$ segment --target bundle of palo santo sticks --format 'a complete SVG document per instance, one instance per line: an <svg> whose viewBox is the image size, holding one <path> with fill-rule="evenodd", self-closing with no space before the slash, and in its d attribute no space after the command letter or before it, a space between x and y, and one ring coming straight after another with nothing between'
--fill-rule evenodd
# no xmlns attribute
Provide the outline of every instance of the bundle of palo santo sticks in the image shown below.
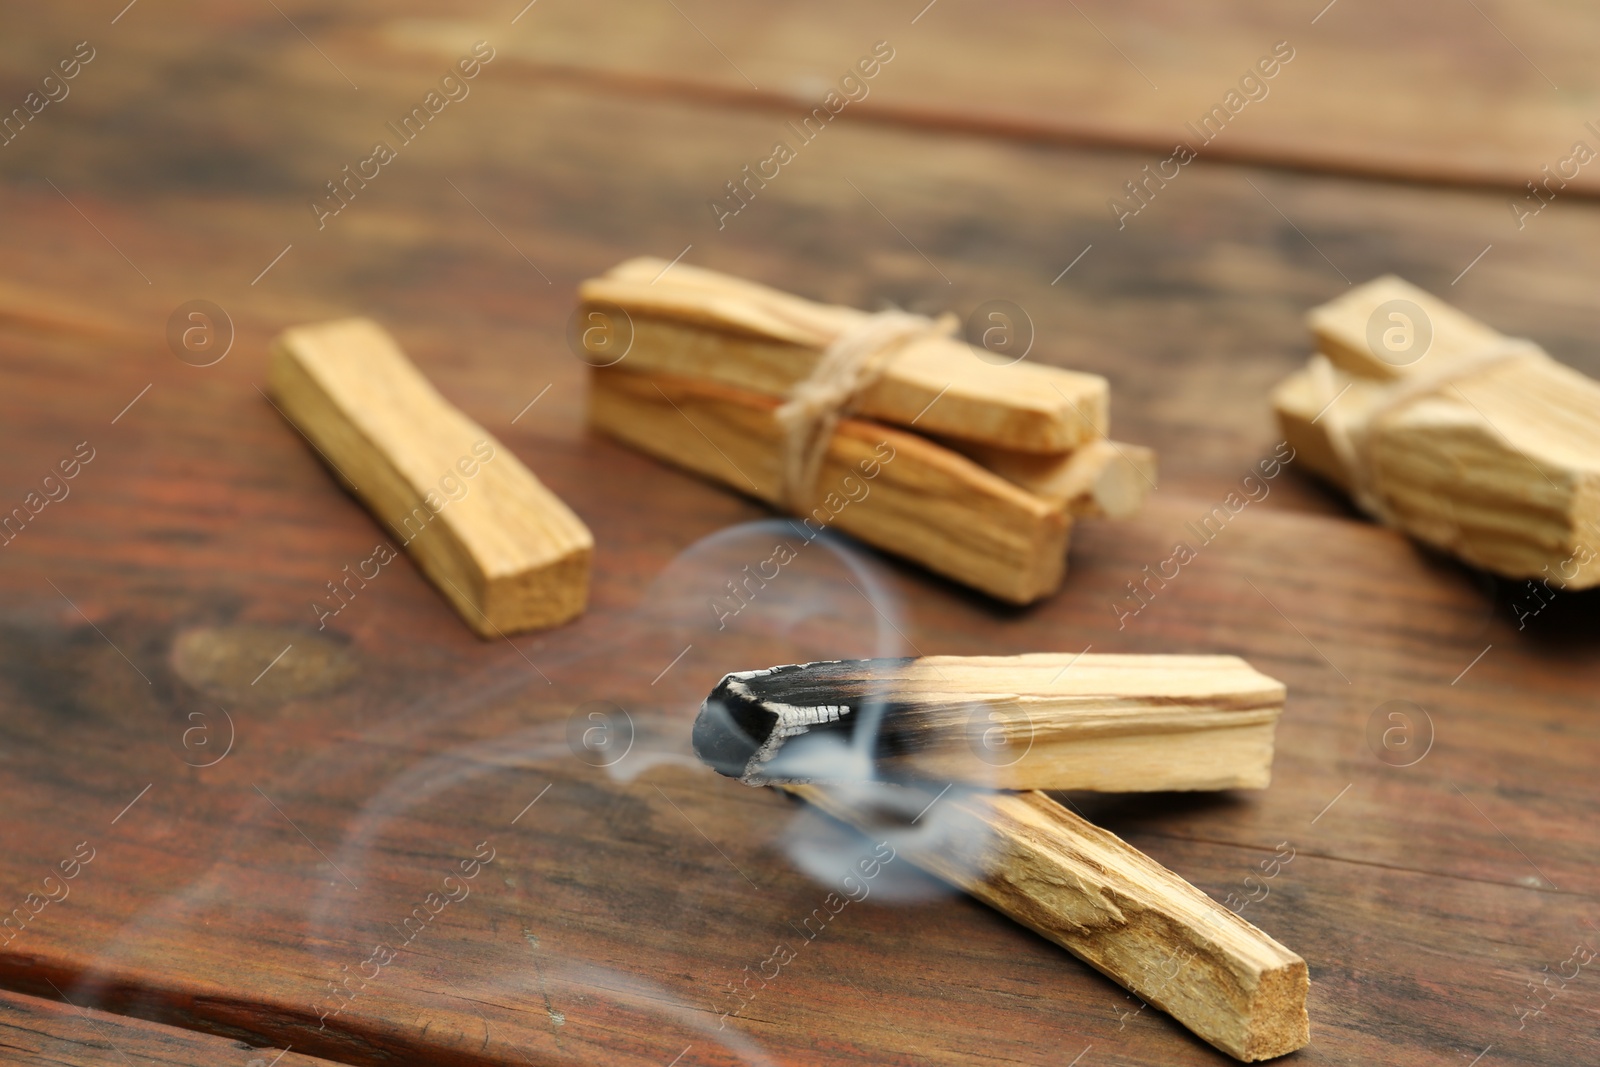
<svg viewBox="0 0 1600 1067"><path fill-rule="evenodd" d="M1577 589L1600 583L1600 383L1552 359L1531 341L1507 337L1396 277L1386 276L1356 288L1308 314L1319 350L1307 366L1277 386L1272 400L1285 436L1307 467L1345 489L1365 512L1471 564L1511 578L1536 578Z"/></svg>
<svg viewBox="0 0 1600 1067"><path fill-rule="evenodd" d="M995 366L949 335L951 324L895 311L876 313L818 303L716 272L644 258L627 261L580 286L581 343L593 362L590 424L632 446L804 518L808 526L835 528L1007 602L1028 603L1054 592L1062 582L1072 519L1092 515L1120 518L1136 513L1155 480L1155 456L1150 449L1108 440L1108 384L1104 378L1026 362Z"/></svg>
<svg viewBox="0 0 1600 1067"><path fill-rule="evenodd" d="M1035 654L1009 657L952 657L810 663L728 674L702 705L692 736L697 755L714 769L752 785L774 784L872 835L884 834L900 855L1063 947L1229 1055L1248 1062L1283 1055L1309 1043L1308 971L1302 958L1122 840L1081 818L1040 790L1187 790L1266 786L1270 777L1274 729L1285 699L1285 687L1232 656L1078 655Z"/></svg>

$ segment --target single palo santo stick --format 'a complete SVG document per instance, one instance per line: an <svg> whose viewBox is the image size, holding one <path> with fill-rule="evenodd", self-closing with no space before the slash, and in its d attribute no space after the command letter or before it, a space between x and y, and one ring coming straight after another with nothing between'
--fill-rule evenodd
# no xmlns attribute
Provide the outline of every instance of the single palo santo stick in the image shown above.
<svg viewBox="0 0 1600 1067"><path fill-rule="evenodd" d="M1357 288L1309 315L1323 353L1273 391L1273 401L1283 432L1307 466L1351 492L1366 510L1436 547L1509 578L1540 578L1576 589L1600 584L1600 384L1546 356L1535 346L1506 338L1398 279L1386 276Z"/></svg>
<svg viewBox="0 0 1600 1067"><path fill-rule="evenodd" d="M1331 403L1337 403L1348 424L1359 424L1363 413L1376 408L1384 393L1384 383L1369 378L1354 378L1332 367L1325 356L1314 356L1306 368L1293 373L1274 388L1271 400L1281 431L1294 452L1294 461L1348 493L1353 489L1351 477L1325 425L1321 424ZM1337 400L1331 401L1324 395L1330 387Z"/></svg>
<svg viewBox="0 0 1600 1067"><path fill-rule="evenodd" d="M703 704L692 735L698 757L719 771L751 785L872 778L957 781L995 788L1124 791L1199 790L1266 787L1270 779L1275 727L1284 705L1285 686L1232 656L1041 654L994 657L935 656L918 659L832 661L741 672L726 676Z"/></svg>
<svg viewBox="0 0 1600 1067"><path fill-rule="evenodd" d="M1441 361L1454 363L1506 339L1496 331L1395 275L1385 275L1347 291L1336 299L1309 311L1306 318L1320 349L1338 368L1356 377L1392 380L1424 373ZM1408 301L1415 310L1394 302Z"/></svg>
<svg viewBox="0 0 1600 1067"><path fill-rule="evenodd" d="M607 304L623 308L631 324L631 344L624 357L628 369L709 380L780 398L812 374L823 351L838 334L871 318L868 313L845 307L821 304L713 271L643 257L625 262L580 286L584 314L604 323ZM880 378L856 397L855 410L862 416L949 437L1027 452L1060 453L1107 434L1109 389L1105 378L1028 362L999 366L980 360L965 342L940 335L909 342L891 361ZM614 330L583 330L584 342L599 359L615 358L604 346L617 344Z"/></svg>
<svg viewBox="0 0 1600 1067"><path fill-rule="evenodd" d="M1156 453L1148 447L1101 439L1089 442L1064 455L1041 455L960 443L952 444L980 465L1044 498L1064 501L1074 517L1130 518L1140 511L1149 492L1155 488L1157 468Z"/></svg>
<svg viewBox="0 0 1600 1067"><path fill-rule="evenodd" d="M809 539L824 527L833 527L1005 601L1026 604L1056 590L1063 579L1070 519L1060 503L1039 498L918 435L847 418L837 424L798 535ZM777 399L711 382L599 369L591 375L590 420L593 426L646 452L772 504L780 502L783 435L773 415Z"/></svg>
<svg viewBox="0 0 1600 1067"><path fill-rule="evenodd" d="M406 547L418 564L473 629L484 637L559 624L583 612L587 595L592 539L586 526L505 447L444 399L407 359L387 333L368 319L351 319L287 329L274 343L269 385L280 411L315 447L340 479Z"/></svg>
<svg viewBox="0 0 1600 1067"><path fill-rule="evenodd" d="M900 786L874 785L792 785L784 787L831 815L875 835L886 833L883 812L905 810L901 829L921 809L918 822L932 825L921 832L890 834L891 845L912 862L1058 944L1145 1001L1164 1010L1198 1036L1237 1059L1251 1062L1284 1055L1310 1042L1306 1000L1310 976L1302 958L1116 836L1081 819L1043 793L995 794L954 790L929 805L932 790L899 800L891 799Z"/></svg>

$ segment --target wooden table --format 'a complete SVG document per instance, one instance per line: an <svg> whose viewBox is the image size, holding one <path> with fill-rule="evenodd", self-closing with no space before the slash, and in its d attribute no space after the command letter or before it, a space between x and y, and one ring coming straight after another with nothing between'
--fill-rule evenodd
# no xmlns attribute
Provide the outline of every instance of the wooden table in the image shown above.
<svg viewBox="0 0 1600 1067"><path fill-rule="evenodd" d="M113 3L11 12L0 38L7 109L86 40L94 57L2 147L0 506L21 505L81 442L94 458L3 546L2 879L16 929L0 948L0 1049L21 1062L606 1064L863 1063L1202 1064L1225 1058L1006 918L901 869L809 939L796 927L829 893L842 832L782 798L716 777L691 761L686 732L699 699L724 671L825 656L1039 651L1236 652L1289 685L1273 787L1260 794L1070 797L1079 808L1221 900L1303 955L1312 968L1310 1064L1572 1064L1600 1062L1600 975L1584 968L1536 1015L1531 982L1558 988L1577 944L1600 944L1596 595L1561 594L1533 614L1528 588L1470 572L1360 518L1292 465L1124 626L1113 606L1277 444L1265 392L1306 357L1302 311L1371 276L1393 270L1596 375L1592 282L1600 262L1600 169L1585 169L1533 218L1507 207L1592 133L1596 15L1567 5L1240 4L1221 14L1168 3L817 5L785 11L721 1L222 5ZM564 341L576 282L636 253L716 267L840 303L961 312L1000 298L1026 308L1039 337L1032 357L1109 376L1118 437L1160 449L1163 485L1137 522L1082 525L1061 595L1027 610L1007 609L858 546L805 560L721 631L707 601L776 537L763 508L585 433L585 367ZM589 522L597 541L591 611L557 632L480 642L403 558L319 631L312 604L383 536L262 395L267 341L285 325L354 313L380 318L445 394L493 431ZM709 204L881 40L895 53L855 103L719 229ZM1107 203L1283 40L1295 51L1269 86L1119 230ZM495 56L410 144L389 132L480 39ZM219 363L168 343L169 317L202 298L226 310ZM398 151L334 216L309 206L383 138ZM780 944L796 956L737 1017L722 992ZM61 901L39 904L48 872L91 852ZM429 906L451 870L493 852L451 904ZM572 739L596 724L612 730L604 760ZM1260 865L1283 844L1295 858L1264 883Z"/></svg>

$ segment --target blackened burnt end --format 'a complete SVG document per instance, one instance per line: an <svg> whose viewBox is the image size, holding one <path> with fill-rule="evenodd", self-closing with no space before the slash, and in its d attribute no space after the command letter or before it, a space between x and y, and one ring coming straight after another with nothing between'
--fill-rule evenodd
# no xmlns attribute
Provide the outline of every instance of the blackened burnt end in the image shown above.
<svg viewBox="0 0 1600 1067"><path fill-rule="evenodd" d="M720 773L732 777L744 777L785 716L782 710L791 709L842 708L835 719L808 724L796 733L829 732L852 736L855 726L855 712L864 701L877 697L884 675L911 662L907 659L843 660L779 666L769 669L728 674L704 701L693 728L692 741L697 757Z"/></svg>
<svg viewBox="0 0 1600 1067"><path fill-rule="evenodd" d="M777 715L760 704L732 691L726 677L703 703L693 727L692 742L696 756L719 773L731 777L739 778L770 735L777 722Z"/></svg>

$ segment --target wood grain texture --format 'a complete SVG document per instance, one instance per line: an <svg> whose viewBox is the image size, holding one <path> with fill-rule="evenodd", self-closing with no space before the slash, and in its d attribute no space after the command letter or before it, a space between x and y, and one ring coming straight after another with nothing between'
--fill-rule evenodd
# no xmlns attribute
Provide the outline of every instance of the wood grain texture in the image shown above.
<svg viewBox="0 0 1600 1067"><path fill-rule="evenodd" d="M695 724L694 747L701 760L748 785L909 778L1017 790L1177 791L1267 787L1271 777L1273 732L1284 701L1283 685L1232 656L1136 656L1083 653L1031 653L999 657L934 656L908 660L843 661L781 666L729 674L703 702Z"/></svg>
<svg viewBox="0 0 1600 1067"><path fill-rule="evenodd" d="M0 1050L9 1064L49 1064L58 1067L95 1067L114 1062L167 1065L178 1067L328 1067L330 1061L304 1056L289 1050L258 1048L191 1031L5 991L0 991Z"/></svg>
<svg viewBox="0 0 1600 1067"><path fill-rule="evenodd" d="M590 353L600 362L628 359L627 369L720 382L772 396L787 397L795 386L812 375L831 341L870 322L869 314L856 309L818 304L750 281L646 257L626 262L580 286L585 320L620 307L628 322L582 334L600 345ZM1014 451L1058 454L1107 435L1109 399L1105 378L1037 364L988 362L964 341L935 334L906 342L850 406L863 417ZM621 357L608 350L619 344L612 335L626 328L631 342Z"/></svg>
<svg viewBox="0 0 1600 1067"><path fill-rule="evenodd" d="M1500 222L1516 229L1511 203L1530 211L1541 202L1525 185L1556 175L1549 189L1557 197L1596 196L1600 175L1574 160L1574 141L1600 151L1582 95L1596 88L1583 45L1600 32L1595 13L1552 2L1523 5L1514 13L1430 0L1397 11L1370 0L1348 0L1291 11L1260 0L1202 12L1163 0L1088 3L1056 9L1015 1L985 5L942 4L884 10L833 1L802 13L756 9L730 2L698 2L682 14L641 3L617 19L577 6L550 11L537 34L519 35L506 49L536 77L569 84L670 96L771 113L776 128L810 114L830 92L853 98L836 119L1113 149L1136 154L1123 179L1141 179L1140 165L1171 157L1176 142L1187 142L1208 159L1364 177L1489 187ZM381 31L391 45L441 55L494 30L499 11L488 6L442 18L427 9L393 14ZM840 85L881 40L895 55L873 79ZM771 143L761 143L725 177L771 155ZM1220 132L1201 123L1215 109L1230 113ZM1289 57L1264 78L1256 63L1276 55ZM362 29L352 16L343 23L353 36ZM1104 196L1125 195L1120 179ZM585 47L604 34L606 50Z"/></svg>
<svg viewBox="0 0 1600 1067"><path fill-rule="evenodd" d="M1084 820L1043 793L955 793L943 799L933 839L904 845L911 860L1068 950L1233 1057L1247 1062L1278 1057L1306 1046L1310 1039L1305 1003L1309 980L1304 960L1114 835ZM873 836L883 833L886 822L868 806L880 798L845 785L795 784L783 788Z"/></svg>
<svg viewBox="0 0 1600 1067"><path fill-rule="evenodd" d="M1156 488L1157 458L1153 448L1108 440L1095 440L1063 456L1043 456L1005 450L969 446L961 449L979 464L1039 496L1064 501L1073 516L1120 519L1133 518L1142 507L1147 495Z"/></svg>
<svg viewBox="0 0 1600 1067"><path fill-rule="evenodd" d="M406 358L390 336L371 320L353 319L291 328L274 342L269 384L279 410L310 442L345 487L358 496L411 554L474 631L486 638L564 623L582 611L587 599L593 539L581 520L488 432L448 404ZM337 614L395 557L388 544L328 586L327 615Z"/></svg>
<svg viewBox="0 0 1600 1067"><path fill-rule="evenodd" d="M1065 574L1067 542L1072 523L1062 503L1036 496L921 436L862 420L846 419L839 423L823 457L810 506L800 516L794 533L806 541L833 527L1006 602L1023 605L1055 592ZM596 429L666 461L776 505L782 498L783 432L775 417L778 399L699 380L615 370L596 370L590 384L590 421ZM742 601L774 575L737 575L728 590Z"/></svg>
<svg viewBox="0 0 1600 1067"><path fill-rule="evenodd" d="M402 9L284 7L338 69L271 9L139 4L108 29L72 7L38 7L0 41L8 72L45 71L88 34L101 54L4 154L6 298L115 324L126 338L108 341L20 314L0 328L0 490L15 504L84 439L98 455L1 553L5 842L0 871L17 896L86 837L102 850L66 900L0 951L0 985L117 1010L348 1063L627 1064L821 1063L1056 1063L1217 1065L1225 1057L1032 933L965 897L874 895L846 906L813 941L792 930L842 886L791 857L812 831L785 802L685 764L690 713L723 673L741 664L876 654L1009 654L1020 647L1239 654L1289 686L1272 789L1246 795L1069 796L1073 806L1305 956L1315 1037L1296 1064L1472 1062L1531 1066L1599 1060L1589 969L1523 1026L1529 990L1593 933L1596 727L1593 593L1538 598L1360 519L1293 461L1269 479L1258 468L1280 440L1265 397L1307 354L1303 314L1358 279L1395 271L1594 377L1593 294L1600 211L1562 199L1516 232L1503 197L1200 164L1118 232L1104 201L1138 170L1126 156L840 123L721 232L704 205L791 116L560 78L498 60L323 231L306 205L444 73L438 55L384 43ZM1079 525L1064 595L1011 611L868 550L857 572L810 562L719 631L706 600L774 546L764 508L585 431L585 366L564 344L577 284L630 255L678 256L847 306L966 311L996 297L1024 306L1039 332L1032 358L1110 379L1118 434L1162 453L1162 487L1134 522ZM592 610L565 630L479 642L404 557L319 633L311 605L328 580L372 552L373 526L261 396L269 341L287 325L361 313L383 320L428 378L575 507L597 536ZM1436 112L1522 84L1473 14L1405 10L1339 30L1368 42L1331 65L1323 128L1362 114L1428 144ZM667 43L607 9L539 3L515 25L498 9L495 42L544 48L547 13L586 27L578 56L702 46L696 67L720 61L682 19ZM316 1015L442 877L487 838L496 862L325 1029ZM175 360L164 331L174 308L199 296L224 305L237 332L231 355L208 369ZM582 761L568 745L568 719L597 698L630 711L636 744L611 770ZM1453 96L1387 94L1381 107L1352 107L1352 70L1420 78L1449 67ZM719 1030L728 985L759 971L780 939L799 956ZM1566 146L1546 125L1484 121L1467 102L1464 154L1507 132ZM1190 528L1232 494L1249 503L1202 537ZM859 56L854 40L809 62L828 77ZM1180 538L1199 550L1175 580L1158 576ZM1182 24L1192 53L1222 15ZM1266 880L1280 841L1298 856ZM1289 103L1289 67L1266 104Z"/></svg>

